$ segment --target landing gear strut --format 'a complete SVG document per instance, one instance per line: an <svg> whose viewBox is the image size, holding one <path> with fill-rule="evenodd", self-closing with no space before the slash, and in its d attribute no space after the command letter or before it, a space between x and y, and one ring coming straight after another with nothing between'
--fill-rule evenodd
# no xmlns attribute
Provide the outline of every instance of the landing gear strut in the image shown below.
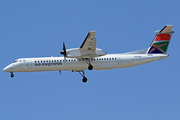
<svg viewBox="0 0 180 120"><path fill-rule="evenodd" d="M86 58L88 59L85 59L86 63L89 65L88 68L90 70L94 69L93 68L93 67L90 62L90 58Z"/></svg>
<svg viewBox="0 0 180 120"><path fill-rule="evenodd" d="M9 72L11 73L11 78L15 77L14 76L13 72Z"/></svg>
<svg viewBox="0 0 180 120"><path fill-rule="evenodd" d="M85 83L87 82L87 78L85 77L85 74L84 71L79 71L80 74L83 78L82 81ZM81 72L83 72L81 73ZM83 73L83 74L82 73Z"/></svg>

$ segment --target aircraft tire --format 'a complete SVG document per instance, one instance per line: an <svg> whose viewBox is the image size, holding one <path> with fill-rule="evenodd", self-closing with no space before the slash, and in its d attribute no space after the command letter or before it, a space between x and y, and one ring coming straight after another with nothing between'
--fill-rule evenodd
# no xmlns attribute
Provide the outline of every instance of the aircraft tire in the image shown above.
<svg viewBox="0 0 180 120"><path fill-rule="evenodd" d="M88 67L89 70L92 70L93 68L92 64L91 66L90 64Z"/></svg>
<svg viewBox="0 0 180 120"><path fill-rule="evenodd" d="M85 84L87 82L87 78L85 77L84 76L82 80Z"/></svg>
<svg viewBox="0 0 180 120"><path fill-rule="evenodd" d="M14 76L13 72L12 74L11 72L11 78L15 77Z"/></svg>

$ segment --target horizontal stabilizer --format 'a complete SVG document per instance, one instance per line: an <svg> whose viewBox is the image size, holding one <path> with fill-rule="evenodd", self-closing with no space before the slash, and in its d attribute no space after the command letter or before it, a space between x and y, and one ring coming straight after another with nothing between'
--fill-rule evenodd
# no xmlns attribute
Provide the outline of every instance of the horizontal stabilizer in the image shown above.
<svg viewBox="0 0 180 120"><path fill-rule="evenodd" d="M159 32L162 33L170 33L172 29L174 26L175 25L167 25Z"/></svg>

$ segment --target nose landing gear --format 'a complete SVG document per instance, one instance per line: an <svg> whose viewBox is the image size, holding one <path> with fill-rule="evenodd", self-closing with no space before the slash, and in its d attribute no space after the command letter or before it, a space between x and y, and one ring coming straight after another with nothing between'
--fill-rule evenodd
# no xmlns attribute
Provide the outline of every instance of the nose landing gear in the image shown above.
<svg viewBox="0 0 180 120"><path fill-rule="evenodd" d="M14 76L13 72L9 72L12 74L10 75L12 79Z"/></svg>

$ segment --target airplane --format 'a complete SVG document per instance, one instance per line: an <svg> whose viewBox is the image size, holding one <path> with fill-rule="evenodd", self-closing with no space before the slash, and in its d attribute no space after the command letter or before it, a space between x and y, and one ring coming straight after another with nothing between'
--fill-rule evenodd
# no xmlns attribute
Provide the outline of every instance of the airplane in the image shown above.
<svg viewBox="0 0 180 120"><path fill-rule="evenodd" d="M161 30L155 31L155 37L151 44L149 48L130 52L118 54L108 54L101 49L97 48L96 49L96 45L97 39L96 41L95 34L97 32L93 31L89 32L84 41L80 47L81 48L68 49L66 50L65 44L63 41L63 51L59 53L65 56L63 57L50 57L28 58L21 58L16 60L12 63L4 68L3 71L6 72L10 72L12 79L14 76L13 72L30 72L51 71L59 71L61 74L61 71L72 70L72 72L79 72L80 74L83 78L82 80L84 83L87 82L87 77L86 79L84 70L93 70L91 69L100 70L109 70L117 68L125 68L139 65L159 60L169 57L170 56L166 54L172 34L173 33L175 32L171 29L173 29L174 25L167 25Z"/></svg>

